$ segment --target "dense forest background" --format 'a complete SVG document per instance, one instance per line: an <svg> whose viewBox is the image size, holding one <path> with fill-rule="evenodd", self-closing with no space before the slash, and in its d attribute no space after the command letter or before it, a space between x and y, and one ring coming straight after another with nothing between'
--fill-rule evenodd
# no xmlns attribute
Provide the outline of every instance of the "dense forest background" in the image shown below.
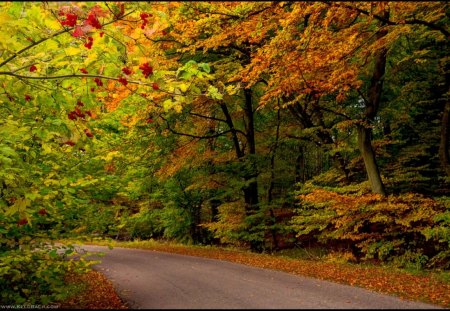
<svg viewBox="0 0 450 311"><path fill-rule="evenodd" d="M449 6L447 2L319 2L74 2L2 2L0 6L0 268L2 301L51 301L62 297L58 289L66 269L86 269L86 263L63 260L74 250L67 246L62 254L47 242L74 236L108 237L120 240L143 239L170 239L185 243L236 246L259 252L272 252L288 248L320 246L352 262L388 262L396 266L435 269L449 269L450 176L449 149Z"/></svg>

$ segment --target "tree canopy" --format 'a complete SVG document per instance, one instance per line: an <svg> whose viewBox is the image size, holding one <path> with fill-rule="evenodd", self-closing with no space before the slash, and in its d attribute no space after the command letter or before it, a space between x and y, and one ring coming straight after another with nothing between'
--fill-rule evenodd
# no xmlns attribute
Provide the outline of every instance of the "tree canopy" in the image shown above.
<svg viewBox="0 0 450 311"><path fill-rule="evenodd" d="M61 274L73 265L85 270L86 264L63 260L52 241L65 237L92 235L122 239L173 239L187 243L234 245L260 252L271 251L308 242L346 251L356 261L377 259L403 266L411 263L423 267L448 269L449 249L450 130L449 123L449 5L446 1L418 2L308 2L1 2L0 11L0 267L2 301L43 302L63 298L57 290ZM69 246L63 253L67 256L73 251ZM28 283L20 292L14 287Z"/></svg>

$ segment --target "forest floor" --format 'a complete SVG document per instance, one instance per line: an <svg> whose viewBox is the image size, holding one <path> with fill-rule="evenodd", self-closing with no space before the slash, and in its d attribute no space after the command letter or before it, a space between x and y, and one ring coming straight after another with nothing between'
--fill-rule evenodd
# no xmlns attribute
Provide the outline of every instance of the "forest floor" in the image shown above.
<svg viewBox="0 0 450 311"><path fill-rule="evenodd" d="M147 241L119 242L114 241L97 240L93 241L70 241L74 244L90 244L117 247L144 249L223 260L263 268L281 271L304 276L355 286L398 297L402 299L432 303L446 308L450 308L450 282L447 273L419 272L414 273L390 267L371 265L353 264L338 262L336 260L291 258L284 255L258 254L243 250L203 246L190 246L172 243L159 242L151 240ZM110 281L98 272L94 271L81 276L72 276L70 282L84 284L85 288L73 298L60 305L65 308L104 309L121 309L126 308L124 303L120 299L115 292Z"/></svg>

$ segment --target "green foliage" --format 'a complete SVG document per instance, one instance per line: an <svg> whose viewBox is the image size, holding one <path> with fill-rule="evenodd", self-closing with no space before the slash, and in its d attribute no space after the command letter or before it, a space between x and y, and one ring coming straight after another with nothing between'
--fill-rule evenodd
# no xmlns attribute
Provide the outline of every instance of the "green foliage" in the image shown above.
<svg viewBox="0 0 450 311"><path fill-rule="evenodd" d="M61 301L68 297L68 287L64 281L64 277L68 271L79 273L83 273L88 271L89 266L95 262L82 260L68 260L67 256L73 252L73 247L58 247L35 243L30 243L27 248L20 248L3 251L0 255L0 277L2 281L0 285L0 296L3 304L48 304L54 301ZM30 250L30 246L34 248Z"/></svg>

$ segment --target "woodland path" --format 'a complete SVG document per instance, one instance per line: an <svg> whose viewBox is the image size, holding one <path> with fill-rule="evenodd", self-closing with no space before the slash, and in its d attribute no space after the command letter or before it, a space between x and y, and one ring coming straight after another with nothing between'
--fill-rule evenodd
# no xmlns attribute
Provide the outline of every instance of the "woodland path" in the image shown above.
<svg viewBox="0 0 450 311"><path fill-rule="evenodd" d="M92 252L104 252L106 256L99 258L103 261L94 268L106 275L113 283L119 295L131 309L280 309L424 309L439 308L433 305L409 301L359 288L293 275L286 273L217 260L152 251L124 248L115 248L111 250L102 246L81 246L84 250ZM99 259L96 255L91 259Z"/></svg>

